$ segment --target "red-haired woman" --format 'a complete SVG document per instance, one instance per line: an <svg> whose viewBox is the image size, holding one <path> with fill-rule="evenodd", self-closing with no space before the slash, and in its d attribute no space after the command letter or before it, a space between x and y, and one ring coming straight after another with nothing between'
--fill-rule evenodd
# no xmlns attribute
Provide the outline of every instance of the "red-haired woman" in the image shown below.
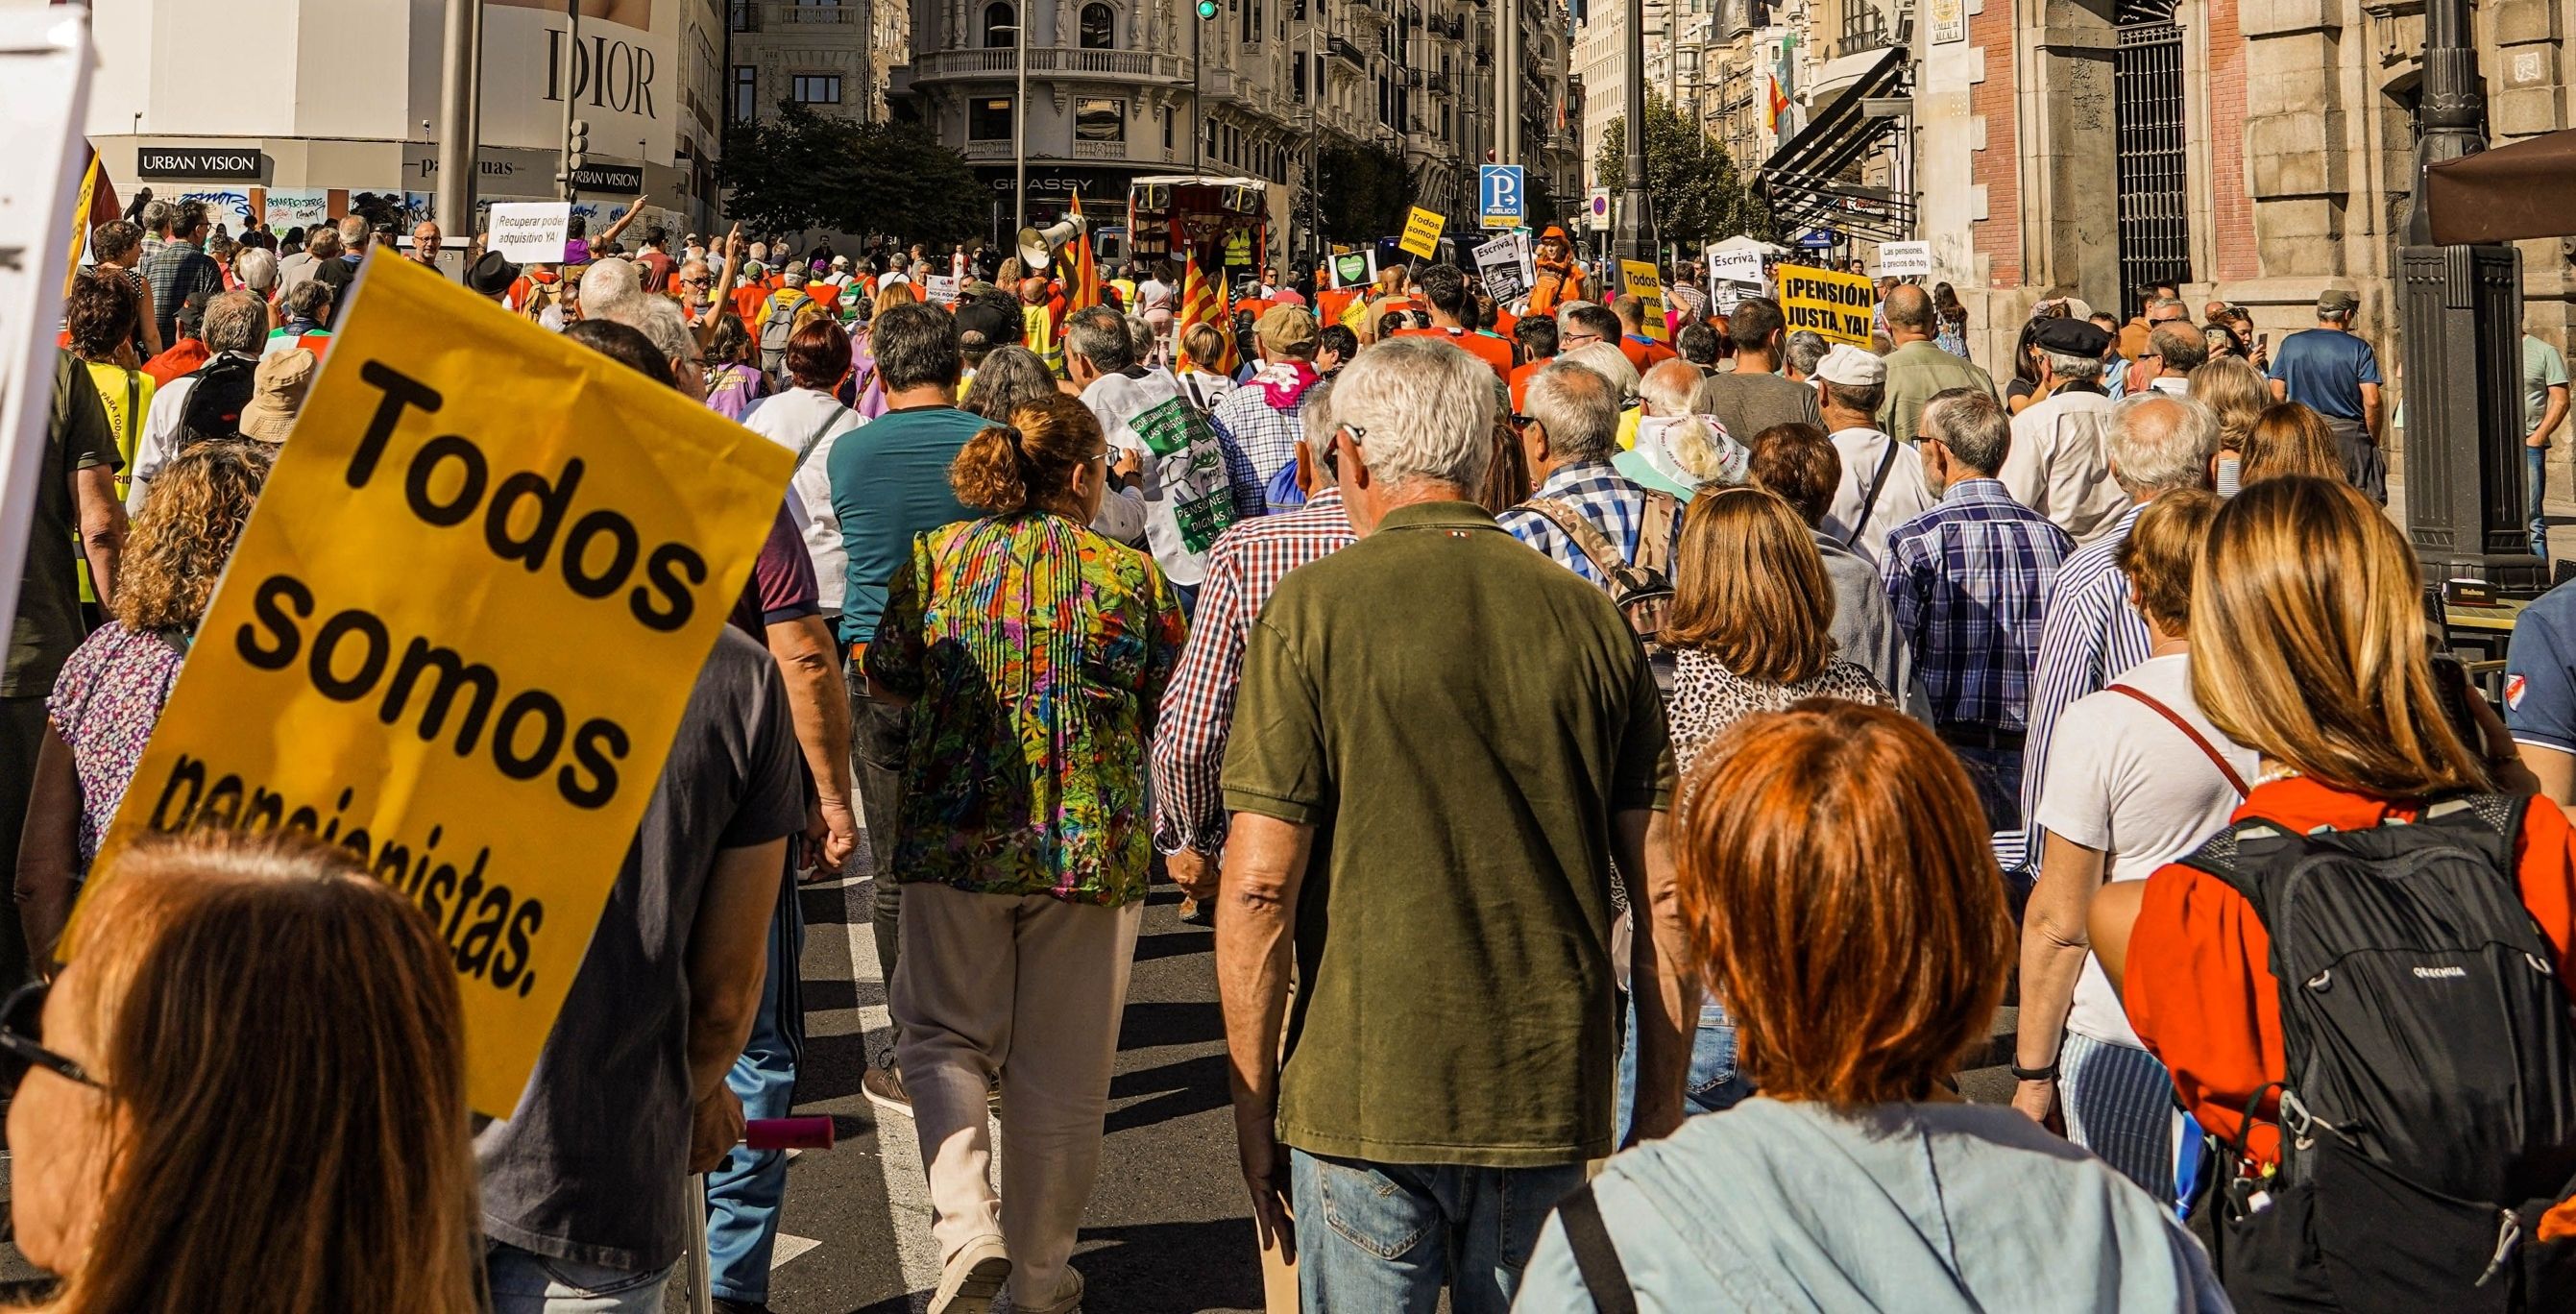
<svg viewBox="0 0 2576 1314"><path fill-rule="evenodd" d="M1708 988L1729 1001L1759 1095L1619 1156L1559 1208L1530 1259L1514 1309L1524 1314L1612 1309L1610 1285L1627 1287L1637 1310L1901 1309L1917 1314L2007 1309L2022 1312L2225 1310L2226 1303L2199 1247L2151 1198L2113 1170L2007 1107L1961 1105L1942 1090L1957 1054L1988 1031L2014 946L2000 879L1965 771L1928 729L1892 710L1816 699L1737 723L1702 755L1672 828L1682 914Z"/></svg>

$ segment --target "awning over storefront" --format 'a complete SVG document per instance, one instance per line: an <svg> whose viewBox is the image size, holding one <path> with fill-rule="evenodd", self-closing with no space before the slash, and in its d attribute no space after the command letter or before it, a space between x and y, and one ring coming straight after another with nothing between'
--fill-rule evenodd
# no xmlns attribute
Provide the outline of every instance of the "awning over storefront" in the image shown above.
<svg viewBox="0 0 2576 1314"><path fill-rule="evenodd" d="M2576 129L2555 132L2432 166L2427 175L2427 193L2433 242L2443 246L2565 236L2576 232Z"/></svg>
<svg viewBox="0 0 2576 1314"><path fill-rule="evenodd" d="M1875 242L1909 240L1914 228L1914 207L1910 193L1862 185L1849 178L1858 164L1892 138L1900 138L1904 120L1866 114L1864 102L1906 96L1910 84L1908 50L1893 45L1842 93L1815 111L1807 125L1782 145L1755 175L1755 188L1768 202L1782 230L1828 228Z"/></svg>

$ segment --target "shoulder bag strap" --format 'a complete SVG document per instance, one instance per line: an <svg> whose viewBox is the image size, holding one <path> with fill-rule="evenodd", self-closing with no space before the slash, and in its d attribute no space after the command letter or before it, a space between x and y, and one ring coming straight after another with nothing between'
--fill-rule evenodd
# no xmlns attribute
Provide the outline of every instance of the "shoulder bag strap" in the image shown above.
<svg viewBox="0 0 2576 1314"><path fill-rule="evenodd" d="M800 471L826 432L847 412L849 407L836 403L833 409L806 439L798 450L792 471Z"/></svg>
<svg viewBox="0 0 2576 1314"><path fill-rule="evenodd" d="M1614 579L1626 565L1613 543L1569 504L1554 498L1533 498L1522 504L1545 516L1570 538L1605 581Z"/></svg>
<svg viewBox="0 0 2576 1314"><path fill-rule="evenodd" d="M1640 570L1653 572L1670 580L1673 574L1671 557L1675 539L1672 526L1680 514L1680 501L1674 495L1650 488L1645 494L1639 541L1634 564Z"/></svg>
<svg viewBox="0 0 2576 1314"><path fill-rule="evenodd" d="M1892 469L1898 441L1891 435L1887 435L1888 447L1865 495L1859 516L1844 543L1847 548L1854 544L1874 512L1875 504Z"/></svg>
<svg viewBox="0 0 2576 1314"><path fill-rule="evenodd" d="M1637 1314L1638 1308L1630 1282L1602 1219L1589 1181L1566 1196L1558 1205L1557 1213L1587 1292L1601 1314Z"/></svg>
<svg viewBox="0 0 2576 1314"><path fill-rule="evenodd" d="M2204 735L2170 707L2143 691L2125 684L2111 684L2108 689L2137 701L2162 717L2198 747L2242 798L2250 793L2250 786Z"/></svg>

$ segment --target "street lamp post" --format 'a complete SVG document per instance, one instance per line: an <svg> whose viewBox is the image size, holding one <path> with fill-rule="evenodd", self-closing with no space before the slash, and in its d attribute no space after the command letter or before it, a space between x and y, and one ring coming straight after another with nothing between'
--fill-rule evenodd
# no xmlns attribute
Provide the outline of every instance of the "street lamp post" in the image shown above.
<svg viewBox="0 0 2576 1314"><path fill-rule="evenodd" d="M1014 237L1027 226L1025 210L1026 164L1025 134L1027 97L1028 7L1032 0L1021 0L1020 8L1014 13L1015 75L1016 83L1013 111L1014 195Z"/></svg>
<svg viewBox="0 0 2576 1314"><path fill-rule="evenodd" d="M1622 210L1617 227L1617 247L1620 259L1647 262L1654 260L1655 228L1647 194L1646 143L1647 139L1643 0L1625 0L1625 63L1627 74L1624 89L1625 151Z"/></svg>
<svg viewBox="0 0 2576 1314"><path fill-rule="evenodd" d="M2428 0L2414 192L2400 253L2399 314L2408 435L2405 489L2409 534L2429 580L2470 576L2533 591L2547 586L2549 564L2529 553L2519 379L2521 306L2519 250L2507 244L2440 246L2432 243L2425 173L2429 166L2483 151L2484 97L2471 30L2470 0Z"/></svg>
<svg viewBox="0 0 2576 1314"><path fill-rule="evenodd" d="M444 51L437 155L439 170L434 216L444 237L455 243L459 261L465 248L462 240L471 230L479 170L476 155L480 119L476 93L479 78L480 0L447 0L444 18Z"/></svg>

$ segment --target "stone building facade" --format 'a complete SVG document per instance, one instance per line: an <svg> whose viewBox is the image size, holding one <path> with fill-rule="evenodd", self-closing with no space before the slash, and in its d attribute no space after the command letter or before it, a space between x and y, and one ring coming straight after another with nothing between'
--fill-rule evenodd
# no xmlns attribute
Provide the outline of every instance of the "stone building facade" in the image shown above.
<svg viewBox="0 0 2576 1314"><path fill-rule="evenodd" d="M2125 317L2149 278L2178 282L2197 319L2207 300L2241 303L2273 340L2312 325L2315 296L2329 286L2353 289L2363 302L2357 328L2373 342L2402 402L2393 281L2412 180L2413 116L2422 75L2423 23L2421 0L2120 0L2111 8L2068 0L1949 0L1957 22L1917 21L1912 143L1918 162L1919 236L1933 244L1938 274L1957 282L1980 330L1978 358L2008 370L2012 336L2034 302L2061 290ZM2576 10L2567 0L2495 0L2474 17L2494 146L2567 126L2572 120L2565 44ZM2558 241L2522 242L2527 327L2564 345L2571 319L2570 257Z"/></svg>

